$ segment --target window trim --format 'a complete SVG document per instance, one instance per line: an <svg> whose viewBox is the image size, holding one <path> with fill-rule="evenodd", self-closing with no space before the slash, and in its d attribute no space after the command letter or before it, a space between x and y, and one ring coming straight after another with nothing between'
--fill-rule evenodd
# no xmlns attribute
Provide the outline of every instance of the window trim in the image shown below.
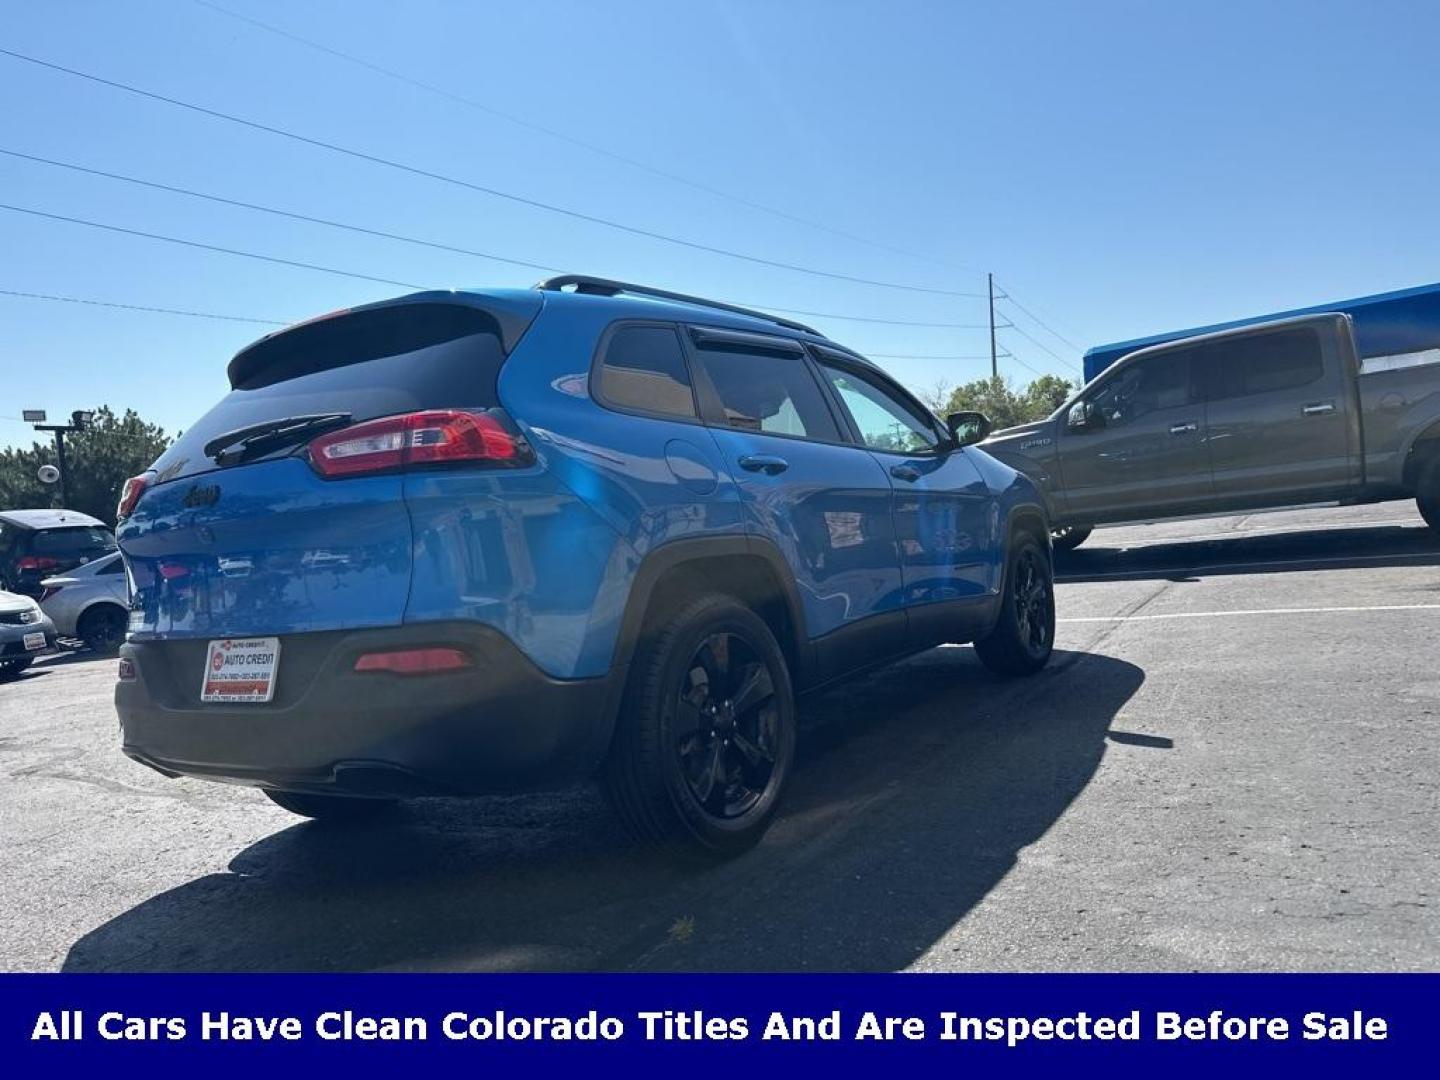
<svg viewBox="0 0 1440 1080"><path fill-rule="evenodd" d="M845 425L854 444L869 452L890 454L899 457L935 459L960 448L954 447L947 432L942 431L929 410L893 378L872 364L856 356L851 356L839 351L812 345L810 350L815 368L823 387L845 419ZM918 451L873 448L867 444L851 411L824 371L827 366L850 372L860 378L874 381L885 391L916 410L917 416L928 420L931 433L936 437L936 445L930 449Z"/></svg>
<svg viewBox="0 0 1440 1080"><path fill-rule="evenodd" d="M761 430L753 431L730 424L725 416L723 403L703 363L697 358L701 347L692 332L681 335L690 353L692 376L700 403L702 420L707 427L749 435L797 441L813 444L865 449L863 444L857 446L845 415L838 412L822 373L814 365L805 342L785 337L692 324L686 324L686 331L716 331L718 335L738 335L717 338L737 347L734 351L753 351L768 347L795 357L816 385L822 402L830 415L839 437L835 440L811 436ZM746 340L742 342L739 335L743 335Z"/></svg>
<svg viewBox="0 0 1440 1080"><path fill-rule="evenodd" d="M703 405L697 383L695 366L688 346L688 337L682 324L668 320L636 318L624 318L609 323L602 332L593 353L587 378L587 390L592 401L607 411L643 418L703 426ZM691 416L642 409L621 404L610 399L603 393L601 373L612 338L622 330L636 327L662 328L671 330L675 335L690 383L691 399L696 412Z"/></svg>

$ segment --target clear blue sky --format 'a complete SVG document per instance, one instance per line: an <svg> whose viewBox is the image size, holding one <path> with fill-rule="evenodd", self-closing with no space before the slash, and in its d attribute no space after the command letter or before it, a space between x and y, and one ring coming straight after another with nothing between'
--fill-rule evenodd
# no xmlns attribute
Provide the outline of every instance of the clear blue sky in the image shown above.
<svg viewBox="0 0 1440 1080"><path fill-rule="evenodd" d="M844 274L979 292L987 270L1078 346L1440 279L1438 6L1417 2L992 3L654 2L488 4L419 0L216 1L244 14L473 99L499 111L797 216L929 257L913 258L750 209L342 61L185 0L3 0L3 47L297 132L654 231ZM369 165L0 57L0 147L546 264L756 303L913 321L983 323L983 302L892 291L760 267L623 233ZM132 406L169 428L184 427L223 392L227 356L267 327L0 297L0 418L29 407ZM287 321L404 291L0 211L0 288ZM529 285L539 272L268 217L0 156L0 202L425 285ZM873 354L984 355L986 332L813 320L836 339ZM983 375L989 361L882 360L914 388ZM1002 345L1038 371L1070 371L1015 331L1002 331ZM1022 317L1019 325L1071 362L1079 354ZM2 419L0 445L30 439L24 424ZM1030 373L1005 359L1001 368L1023 382Z"/></svg>

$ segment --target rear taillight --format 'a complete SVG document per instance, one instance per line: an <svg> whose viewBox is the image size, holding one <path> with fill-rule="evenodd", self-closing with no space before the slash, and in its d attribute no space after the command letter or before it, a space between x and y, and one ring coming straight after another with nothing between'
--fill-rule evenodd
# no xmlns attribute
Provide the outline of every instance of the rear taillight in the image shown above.
<svg viewBox="0 0 1440 1080"><path fill-rule="evenodd" d="M354 663L353 670L357 672L383 672L400 675L423 675L453 672L467 669L472 667L470 657L459 649L447 647L421 648L381 651L362 654Z"/></svg>
<svg viewBox="0 0 1440 1080"><path fill-rule="evenodd" d="M149 483L148 475L144 474L126 479L118 502L116 512L117 522L128 517L135 507Z"/></svg>
<svg viewBox="0 0 1440 1080"><path fill-rule="evenodd" d="M516 467L530 464L534 457L528 445L500 411L431 410L371 420L322 435L309 443L308 456L314 470L325 478L339 478L423 466L465 464Z"/></svg>
<svg viewBox="0 0 1440 1080"><path fill-rule="evenodd" d="M137 677L136 665L132 659L128 657L123 657L118 660L117 676L120 681L134 681Z"/></svg>
<svg viewBox="0 0 1440 1080"><path fill-rule="evenodd" d="M16 560L16 569L22 571L37 571L54 570L60 566L60 562L57 558L42 556L25 556Z"/></svg>

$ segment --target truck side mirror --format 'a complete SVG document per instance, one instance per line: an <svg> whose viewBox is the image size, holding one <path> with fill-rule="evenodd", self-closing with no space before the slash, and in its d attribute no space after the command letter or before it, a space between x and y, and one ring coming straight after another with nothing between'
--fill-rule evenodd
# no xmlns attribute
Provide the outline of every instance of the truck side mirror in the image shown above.
<svg viewBox="0 0 1440 1080"><path fill-rule="evenodd" d="M1067 428L1074 433L1097 430L1105 426L1104 413L1088 401L1083 400L1075 403L1067 414Z"/></svg>
<svg viewBox="0 0 1440 1080"><path fill-rule="evenodd" d="M949 414L946 418L946 425L956 445L962 447L978 443L987 437L993 429L991 421L982 413L974 411L964 411Z"/></svg>

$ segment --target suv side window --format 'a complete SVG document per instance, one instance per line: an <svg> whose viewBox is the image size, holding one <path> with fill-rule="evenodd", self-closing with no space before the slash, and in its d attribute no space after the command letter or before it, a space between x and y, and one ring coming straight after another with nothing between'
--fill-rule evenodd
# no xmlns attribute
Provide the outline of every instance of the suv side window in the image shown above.
<svg viewBox="0 0 1440 1080"><path fill-rule="evenodd" d="M1196 348L1186 348L1158 354L1128 365L1073 407L1072 412L1088 404L1092 416L1099 416L1105 427L1118 427L1136 420L1151 412L1196 404L1199 400L1194 377Z"/></svg>
<svg viewBox="0 0 1440 1080"><path fill-rule="evenodd" d="M1213 398L1236 397L1301 387L1318 380L1325 372L1319 336L1309 328L1296 328L1214 343L1206 348L1206 359L1214 374Z"/></svg>
<svg viewBox="0 0 1440 1080"><path fill-rule="evenodd" d="M852 417L864 443L870 449L902 453L932 453L939 444L939 437L933 423L921 415L876 379L845 368L836 367L822 361L821 368Z"/></svg>
<svg viewBox="0 0 1440 1080"><path fill-rule="evenodd" d="M599 394L604 403L625 409L677 417L696 418L697 412L691 382L677 328L666 326L635 325L620 327L610 336L599 372Z"/></svg>
<svg viewBox="0 0 1440 1080"><path fill-rule="evenodd" d="M820 389L803 357L798 353L727 347L717 343L702 343L697 347L696 357L716 392L728 426L743 430L837 442L841 441L840 431Z"/></svg>

